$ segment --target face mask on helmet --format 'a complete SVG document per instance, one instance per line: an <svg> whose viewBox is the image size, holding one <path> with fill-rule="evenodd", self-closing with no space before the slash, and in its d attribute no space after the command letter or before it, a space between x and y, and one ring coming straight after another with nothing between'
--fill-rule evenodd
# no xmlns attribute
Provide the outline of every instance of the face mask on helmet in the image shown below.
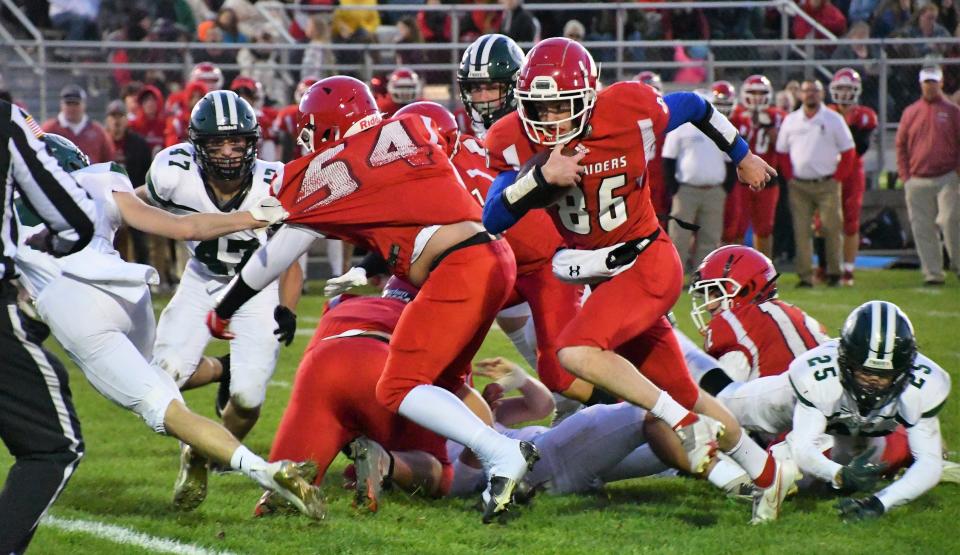
<svg viewBox="0 0 960 555"><path fill-rule="evenodd" d="M387 91L394 103L402 105L408 104L415 101L420 97L422 87L418 79L401 77L388 80Z"/></svg>
<svg viewBox="0 0 960 555"><path fill-rule="evenodd" d="M240 136L212 137L198 140L194 142L198 163L205 174L221 180L231 181L245 177L251 172L257 152L257 136Z"/></svg>
<svg viewBox="0 0 960 555"><path fill-rule="evenodd" d="M695 275L689 290L692 304L691 317L700 332L704 334L713 315L732 308L734 299L741 290L740 284L735 280L728 278L707 279L705 280L699 279L699 275Z"/></svg>
<svg viewBox="0 0 960 555"><path fill-rule="evenodd" d="M849 84L837 84L831 83L830 88L829 88L831 97L834 103L840 105L857 104L861 93L860 86Z"/></svg>
<svg viewBox="0 0 960 555"><path fill-rule="evenodd" d="M471 111L471 117L478 123L482 123L488 127L501 117L516 108L516 103L513 93L513 83L508 83L489 81L467 81L460 82L461 96L462 103Z"/></svg>
<svg viewBox="0 0 960 555"><path fill-rule="evenodd" d="M521 96L518 109L525 131L530 139L540 144L550 146L569 141L580 135L585 129L596 98L596 93L592 89L570 93L557 93L558 98L537 99Z"/></svg>

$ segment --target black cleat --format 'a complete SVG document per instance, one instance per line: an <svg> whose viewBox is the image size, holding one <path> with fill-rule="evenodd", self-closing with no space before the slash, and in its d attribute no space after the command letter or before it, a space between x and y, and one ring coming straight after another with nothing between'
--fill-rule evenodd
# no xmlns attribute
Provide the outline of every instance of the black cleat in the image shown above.
<svg viewBox="0 0 960 555"><path fill-rule="evenodd" d="M215 411L218 418L222 417L222 413L230 399L230 354L216 358L221 362L222 368L222 373L219 381L215 405Z"/></svg>
<svg viewBox="0 0 960 555"><path fill-rule="evenodd" d="M495 475L491 476L487 490L482 493L483 509L482 523L488 524L496 517L507 511L513 500L514 491L519 481L525 473L531 470L540 456L538 451L534 444L522 440L519 445L521 454L526 462L526 467L519 477L513 478Z"/></svg>

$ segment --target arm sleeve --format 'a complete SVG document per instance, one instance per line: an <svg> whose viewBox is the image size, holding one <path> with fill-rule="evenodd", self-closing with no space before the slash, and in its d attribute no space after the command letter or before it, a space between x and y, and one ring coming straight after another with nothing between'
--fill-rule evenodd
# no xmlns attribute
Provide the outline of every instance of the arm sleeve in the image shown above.
<svg viewBox="0 0 960 555"><path fill-rule="evenodd" d="M914 462L907 470L903 476L876 494L887 511L897 506L905 504L915 499L934 487L939 482L942 471L942 442L938 417L922 418L915 426L907 428L908 442Z"/></svg>
<svg viewBox="0 0 960 555"><path fill-rule="evenodd" d="M482 221L488 232L495 234L501 233L514 225L519 219L511 213L502 197L503 190L514 183L518 174L516 171L506 171L499 174L489 188L483 209Z"/></svg>
<svg viewBox="0 0 960 555"><path fill-rule="evenodd" d="M830 460L824 455L818 442L818 438L824 434L827 422L825 416L816 408L808 405L802 399L798 399L794 409L793 422L793 429L789 437L790 445L796 461L802 472L812 475L835 486L834 480L842 465Z"/></svg>
<svg viewBox="0 0 960 555"><path fill-rule="evenodd" d="M217 315L222 318L229 319L244 304L261 290L274 281L295 261L308 250L313 241L318 237L311 232L300 228L285 225L252 255L215 308Z"/></svg>
<svg viewBox="0 0 960 555"><path fill-rule="evenodd" d="M864 129L860 128L852 132L856 150L857 156L863 156L870 147L870 141L873 129Z"/></svg>
<svg viewBox="0 0 960 555"><path fill-rule="evenodd" d="M715 110L711 104L695 93L685 92L676 92L665 95L663 98L669 109L669 119L666 131L671 131L683 123L691 122L711 140L737 164L750 152L747 144L727 118Z"/></svg>
<svg viewBox="0 0 960 555"><path fill-rule="evenodd" d="M670 196L675 195L679 189L679 184L676 178L676 160L673 158L667 158L662 158L663 176L663 181L665 189Z"/></svg>
<svg viewBox="0 0 960 555"><path fill-rule="evenodd" d="M732 192L735 185L737 178L737 174L736 167L731 161L725 164L726 168L726 172L724 181L722 184L723 189L728 194Z"/></svg>
<svg viewBox="0 0 960 555"><path fill-rule="evenodd" d="M44 142L39 140L27 121L27 115L16 106L10 106L11 114L9 148L13 176L26 202L54 234L52 245L55 252L62 254L77 252L88 244L94 233L95 205L89 196L46 150Z"/></svg>

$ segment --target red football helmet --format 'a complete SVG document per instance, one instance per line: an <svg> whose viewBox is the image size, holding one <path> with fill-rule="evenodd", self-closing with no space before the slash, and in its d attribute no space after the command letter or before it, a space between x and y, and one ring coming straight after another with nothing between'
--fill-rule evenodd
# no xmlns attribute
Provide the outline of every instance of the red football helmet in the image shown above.
<svg viewBox="0 0 960 555"><path fill-rule="evenodd" d="M409 68L402 67L395 70L391 73L387 81L386 89L394 103L401 105L405 105L415 101L421 97L422 93L423 83L418 73Z"/></svg>
<svg viewBox="0 0 960 555"><path fill-rule="evenodd" d="M706 330L709 317L722 311L753 303L760 303L775 297L777 293L776 280L779 276L770 259L755 249L741 245L729 245L718 248L706 256L695 273L689 290L693 305L691 316L694 322L703 334Z"/></svg>
<svg viewBox="0 0 960 555"><path fill-rule="evenodd" d="M297 126L298 142L310 152L321 150L321 145L328 141L333 142L374 126L380 122L382 118L375 101L369 89L363 82L349 76L335 76L319 80L304 93L299 104L299 117Z"/></svg>
<svg viewBox="0 0 960 555"><path fill-rule="evenodd" d="M715 81L711 86L710 95L710 101L717 111L728 118L731 114L736 103L736 92L735 88L731 82L724 80Z"/></svg>
<svg viewBox="0 0 960 555"><path fill-rule="evenodd" d="M264 97L263 86L258 80L241 75L233 80L230 85L230 89L248 101L256 109L262 108Z"/></svg>
<svg viewBox="0 0 960 555"><path fill-rule="evenodd" d="M307 76L302 79L298 84L294 92L293 100L295 104L299 104L300 101L303 95L311 86L317 82L321 78L314 76Z"/></svg>
<svg viewBox="0 0 960 555"><path fill-rule="evenodd" d="M663 87L661 77L658 73L651 71L642 71L635 76L635 80L648 85L654 88L659 92L663 93Z"/></svg>
<svg viewBox="0 0 960 555"><path fill-rule="evenodd" d="M405 114L415 114L425 118L429 118L436 125L445 144L445 150L450 158L455 154L459 145L459 127L453 114L446 108L438 103L427 101L419 101L408 104L397 111L392 117L398 117Z"/></svg>
<svg viewBox="0 0 960 555"><path fill-rule="evenodd" d="M518 112L527 135L533 142L545 145L553 145L565 142L579 135L586 127L597 96L598 69L590 53L578 42L566 38L559 37L543 40L530 50L521 67L515 94L518 99ZM544 119L546 113L540 113L545 104L557 105L558 101L567 101L567 117L551 121ZM569 125L568 131L561 130Z"/></svg>
<svg viewBox="0 0 960 555"><path fill-rule="evenodd" d="M829 91L833 102L839 105L850 105L857 104L862 91L862 81L859 73L853 68L846 67L839 70L835 73L829 85Z"/></svg>
<svg viewBox="0 0 960 555"><path fill-rule="evenodd" d="M773 100L774 92L772 85L769 79L762 75L756 74L748 77L744 82L741 89L741 103L750 110L757 111L765 109L771 106Z"/></svg>
<svg viewBox="0 0 960 555"><path fill-rule="evenodd" d="M223 73L218 66L210 62L202 62L194 66L187 81L192 81L197 80L202 81L206 84L209 91L218 90L222 89L224 81Z"/></svg>

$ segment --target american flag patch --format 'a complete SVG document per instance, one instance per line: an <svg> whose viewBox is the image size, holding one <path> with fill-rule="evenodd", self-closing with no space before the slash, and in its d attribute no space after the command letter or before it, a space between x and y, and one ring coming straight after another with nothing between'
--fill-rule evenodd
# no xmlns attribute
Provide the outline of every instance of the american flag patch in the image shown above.
<svg viewBox="0 0 960 555"><path fill-rule="evenodd" d="M21 113L25 120L28 126L34 134L38 139L42 139L45 134L39 125L34 120L31 115L21 110Z"/></svg>

